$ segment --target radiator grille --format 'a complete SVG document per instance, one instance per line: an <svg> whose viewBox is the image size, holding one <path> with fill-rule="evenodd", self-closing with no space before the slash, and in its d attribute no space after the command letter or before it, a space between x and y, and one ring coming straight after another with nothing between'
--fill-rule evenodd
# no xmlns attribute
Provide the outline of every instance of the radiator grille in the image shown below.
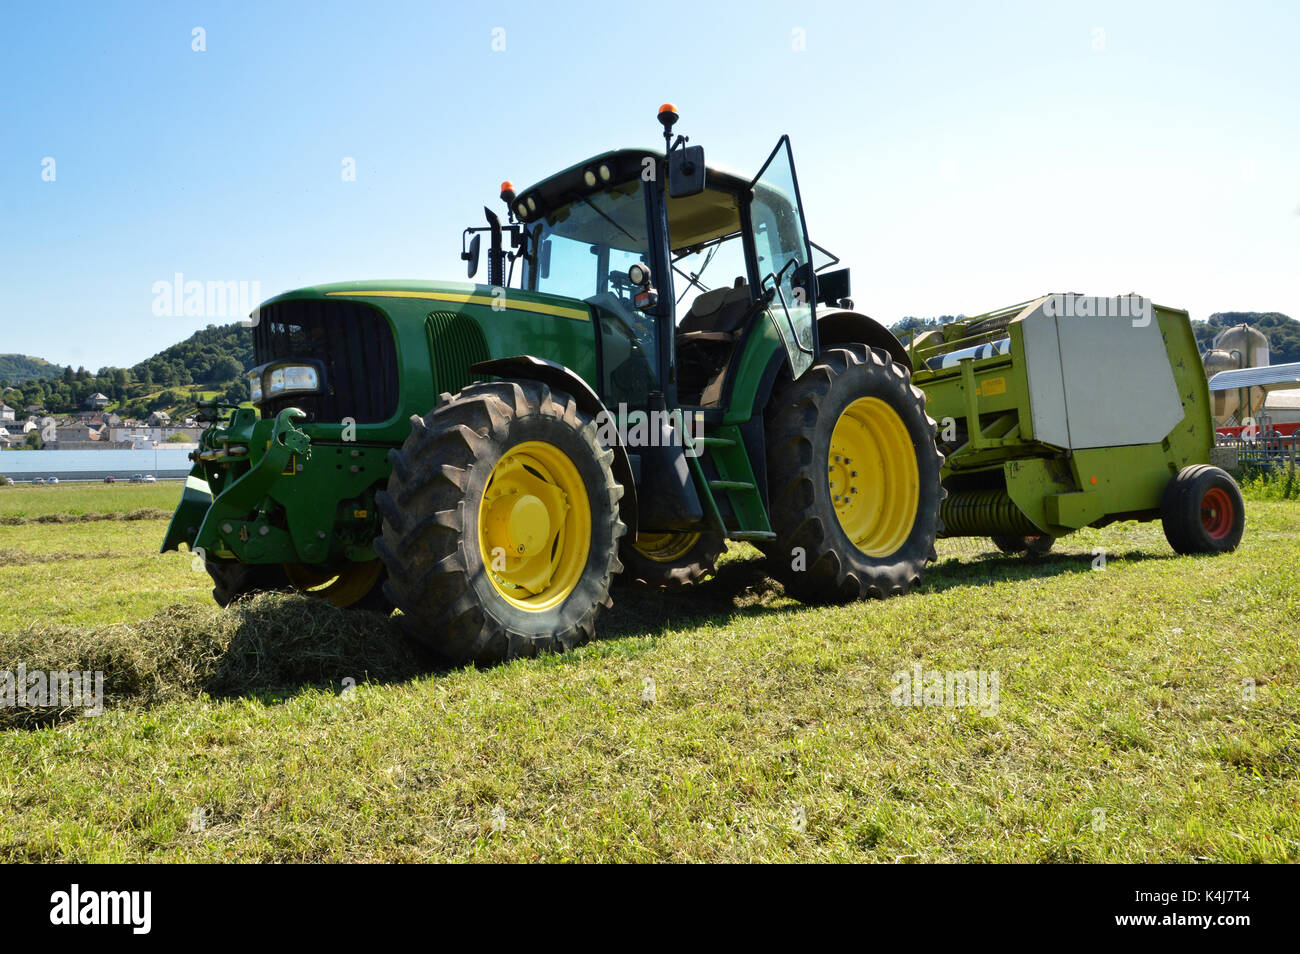
<svg viewBox="0 0 1300 954"><path fill-rule="evenodd" d="M262 403L263 414L270 417L289 406L301 408L312 422L337 422L349 416L359 424L386 422L396 412L398 391L397 360L392 332L386 317L375 308L352 301L302 300L276 303L260 309L259 319L253 330L255 361L257 365L280 359L315 359L325 365L325 390L322 394L281 396Z"/></svg>

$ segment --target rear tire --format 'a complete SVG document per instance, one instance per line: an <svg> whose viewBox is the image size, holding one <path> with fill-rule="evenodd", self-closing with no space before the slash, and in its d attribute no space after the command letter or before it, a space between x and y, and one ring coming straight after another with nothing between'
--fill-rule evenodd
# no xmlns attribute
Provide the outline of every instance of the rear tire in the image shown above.
<svg viewBox="0 0 1300 954"><path fill-rule="evenodd" d="M1045 534L1028 536L994 536L990 538L991 542L1004 553L1013 555L1020 554L1027 554L1031 556L1041 556L1046 554L1052 549L1055 537Z"/></svg>
<svg viewBox="0 0 1300 954"><path fill-rule="evenodd" d="M925 412L925 395L911 384L909 371L882 350L852 343L827 349L806 374L784 386L769 403L767 454L774 542L765 546L770 570L792 596L805 602L844 602L865 597L880 598L905 593L920 582L926 562L936 558L935 541L940 526L939 509L944 493L940 481L942 458L935 441L936 424Z"/></svg>
<svg viewBox="0 0 1300 954"><path fill-rule="evenodd" d="M375 497L384 522L374 546L389 572L385 592L402 611L402 626L409 636L445 664L492 664L545 651L569 651L593 638L599 611L612 604L608 595L611 578L622 569L618 556L619 540L626 531L617 507L623 491L610 470L614 454L599 443L596 423L569 394L529 380L472 384L443 402L425 418L412 417L412 431L401 448L389 452L392 469L387 488Z"/></svg>
<svg viewBox="0 0 1300 954"><path fill-rule="evenodd" d="M1168 542L1177 553L1187 555L1202 553L1214 554L1232 551L1239 545L1245 526L1244 503L1239 487L1231 476L1220 468L1202 464L1185 467L1167 485L1162 498L1161 511L1163 528Z"/></svg>
<svg viewBox="0 0 1300 954"><path fill-rule="evenodd" d="M669 588L692 584L714 571L717 559L725 549L725 542L717 533L670 533L658 534L642 533L635 543L625 537L620 548L620 559L624 568L619 580L655 588Z"/></svg>

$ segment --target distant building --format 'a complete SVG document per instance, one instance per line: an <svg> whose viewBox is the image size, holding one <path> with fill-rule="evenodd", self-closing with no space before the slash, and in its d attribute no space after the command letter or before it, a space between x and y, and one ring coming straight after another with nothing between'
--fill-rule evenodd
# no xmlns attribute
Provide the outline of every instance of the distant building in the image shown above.
<svg viewBox="0 0 1300 954"><path fill-rule="evenodd" d="M148 426L153 427L164 427L170 425L170 416L164 411L159 410L151 413L148 418Z"/></svg>
<svg viewBox="0 0 1300 954"><path fill-rule="evenodd" d="M0 422L13 422L15 419L15 410L0 401Z"/></svg>
<svg viewBox="0 0 1300 954"><path fill-rule="evenodd" d="M106 395L96 392L88 397L84 403L84 406L89 409L102 410L110 403L110 399Z"/></svg>

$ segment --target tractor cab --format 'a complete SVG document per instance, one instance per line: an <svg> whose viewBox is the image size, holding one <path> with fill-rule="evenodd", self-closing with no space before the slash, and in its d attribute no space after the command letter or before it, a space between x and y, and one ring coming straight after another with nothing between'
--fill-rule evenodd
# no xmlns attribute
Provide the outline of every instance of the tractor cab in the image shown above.
<svg viewBox="0 0 1300 954"><path fill-rule="evenodd" d="M511 215L521 227L522 289L584 300L598 317L602 400L641 408L655 395L669 407L722 408L747 337L766 324L780 338L794 378L806 370L816 356L816 284L789 140L784 136L753 179L704 163L702 147L686 147L686 137L671 138L676 112L665 106L659 114L665 130L665 149L620 149L581 162L509 198Z"/></svg>

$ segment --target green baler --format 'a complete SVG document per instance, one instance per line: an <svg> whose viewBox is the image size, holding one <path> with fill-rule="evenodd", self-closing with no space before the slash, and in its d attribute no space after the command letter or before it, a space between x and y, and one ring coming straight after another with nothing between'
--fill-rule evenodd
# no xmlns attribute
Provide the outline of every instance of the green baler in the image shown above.
<svg viewBox="0 0 1300 954"><path fill-rule="evenodd" d="M1168 542L1181 554L1232 550L1240 539L1245 519L1240 492L1230 475L1207 465L1214 436L1206 377L1186 311L1158 306L1132 295L1116 299L1054 294L953 323L915 337L910 346L914 383L926 393L928 411L939 423L941 447L947 458L941 475L947 494L940 511L945 536L989 536L1005 552L1045 552L1053 539L1087 526L1100 527L1118 520L1162 518Z"/></svg>

